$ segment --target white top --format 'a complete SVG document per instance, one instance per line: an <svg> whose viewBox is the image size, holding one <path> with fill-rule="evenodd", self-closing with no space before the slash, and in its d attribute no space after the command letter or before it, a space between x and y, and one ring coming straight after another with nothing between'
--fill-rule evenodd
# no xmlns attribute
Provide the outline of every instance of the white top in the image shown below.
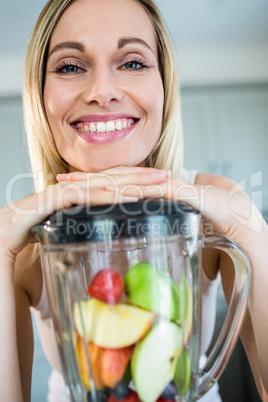
<svg viewBox="0 0 268 402"><path fill-rule="evenodd" d="M50 313L47 291L43 276L43 285L40 299L38 305L34 308L30 308L35 318L41 342L46 356L53 368L49 381L49 387L48 402L68 402L69 400L62 375L60 373L61 369L57 349L52 320ZM210 344L212 338L215 325L217 288L219 283L219 277L215 280L211 281L203 271L202 285L203 289L202 300L202 317L201 340L201 354L200 365L203 365L205 361L205 353ZM215 384L207 394L199 399L203 402L222 402L218 392L218 384ZM196 170L188 171L183 169L181 178L190 184L194 184L197 172Z"/></svg>

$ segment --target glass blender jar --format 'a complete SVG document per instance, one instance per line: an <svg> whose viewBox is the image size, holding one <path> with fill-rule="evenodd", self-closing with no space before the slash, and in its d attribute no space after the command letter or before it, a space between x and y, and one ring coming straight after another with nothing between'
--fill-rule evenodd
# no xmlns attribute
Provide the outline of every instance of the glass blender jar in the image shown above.
<svg viewBox="0 0 268 402"><path fill-rule="evenodd" d="M124 399L122 395L133 394L137 401L153 402L158 400L168 387L173 389L174 399L180 401L195 401L205 394L218 379L227 364L239 334L248 299L250 283L250 266L246 255L240 247L227 237L217 234L203 234L201 213L184 203L158 199L131 203L82 208L74 208L57 212L42 224L33 228L41 243L41 258L63 374L71 402L107 400L111 402ZM202 300L202 252L203 248L214 248L228 253L234 264L235 278L231 300L226 318L218 338L204 366L199 368Z"/></svg>

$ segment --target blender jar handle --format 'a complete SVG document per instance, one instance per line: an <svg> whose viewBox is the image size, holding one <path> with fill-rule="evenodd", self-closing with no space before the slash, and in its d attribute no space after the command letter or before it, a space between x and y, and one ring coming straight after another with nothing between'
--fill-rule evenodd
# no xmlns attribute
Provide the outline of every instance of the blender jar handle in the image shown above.
<svg viewBox="0 0 268 402"><path fill-rule="evenodd" d="M221 330L214 346L206 362L203 367L199 369L199 374L201 381L198 391L198 398L205 394L214 384L218 380L225 368L233 351L235 345L238 338L241 327L246 310L250 287L251 277L251 270L249 261L245 252L239 245L224 235L216 234L204 234L204 248L215 248L226 252L230 257L234 265L235 276L231 298L227 314Z"/></svg>

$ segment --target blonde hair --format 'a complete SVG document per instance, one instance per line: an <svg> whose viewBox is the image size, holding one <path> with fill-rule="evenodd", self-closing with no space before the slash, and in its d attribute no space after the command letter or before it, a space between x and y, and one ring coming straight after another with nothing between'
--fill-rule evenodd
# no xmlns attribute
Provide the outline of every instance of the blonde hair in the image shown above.
<svg viewBox="0 0 268 402"><path fill-rule="evenodd" d="M35 185L36 191L41 191L50 184L56 183L56 174L68 172L68 164L62 159L55 146L52 133L49 126L45 111L43 99L43 92L47 55L50 38L57 23L62 14L74 0L50 0L43 9L36 24L27 49L24 73L23 101L24 107L24 117L31 165L35 178ZM164 98L163 117L161 135L157 144L147 159L147 166L152 166L161 169L171 169L173 176L179 177L181 171L183 155L183 141L180 100L178 81L175 66L172 43L165 23L160 11L152 0L133 0L140 4L148 15L155 29L158 51L159 70L163 81L164 91Z"/></svg>
<svg viewBox="0 0 268 402"><path fill-rule="evenodd" d="M164 102L161 135L157 144L147 159L147 166L154 167L160 169L171 169L173 177L180 177L183 161L183 131L181 113L181 106L178 77L176 69L176 64L174 58L175 53L168 28L160 11L153 0L135 0L142 6L148 15L154 27L157 41L159 70L162 78L164 90Z"/></svg>

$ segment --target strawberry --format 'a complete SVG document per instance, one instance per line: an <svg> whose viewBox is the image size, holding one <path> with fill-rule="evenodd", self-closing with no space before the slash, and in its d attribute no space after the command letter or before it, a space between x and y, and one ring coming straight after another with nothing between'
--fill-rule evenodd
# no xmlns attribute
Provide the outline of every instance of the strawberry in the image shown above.
<svg viewBox="0 0 268 402"><path fill-rule="evenodd" d="M93 278L88 288L88 294L92 297L112 305L117 303L120 301L123 291L124 287L124 283L122 278L119 273L112 269L103 269L98 272Z"/></svg>

